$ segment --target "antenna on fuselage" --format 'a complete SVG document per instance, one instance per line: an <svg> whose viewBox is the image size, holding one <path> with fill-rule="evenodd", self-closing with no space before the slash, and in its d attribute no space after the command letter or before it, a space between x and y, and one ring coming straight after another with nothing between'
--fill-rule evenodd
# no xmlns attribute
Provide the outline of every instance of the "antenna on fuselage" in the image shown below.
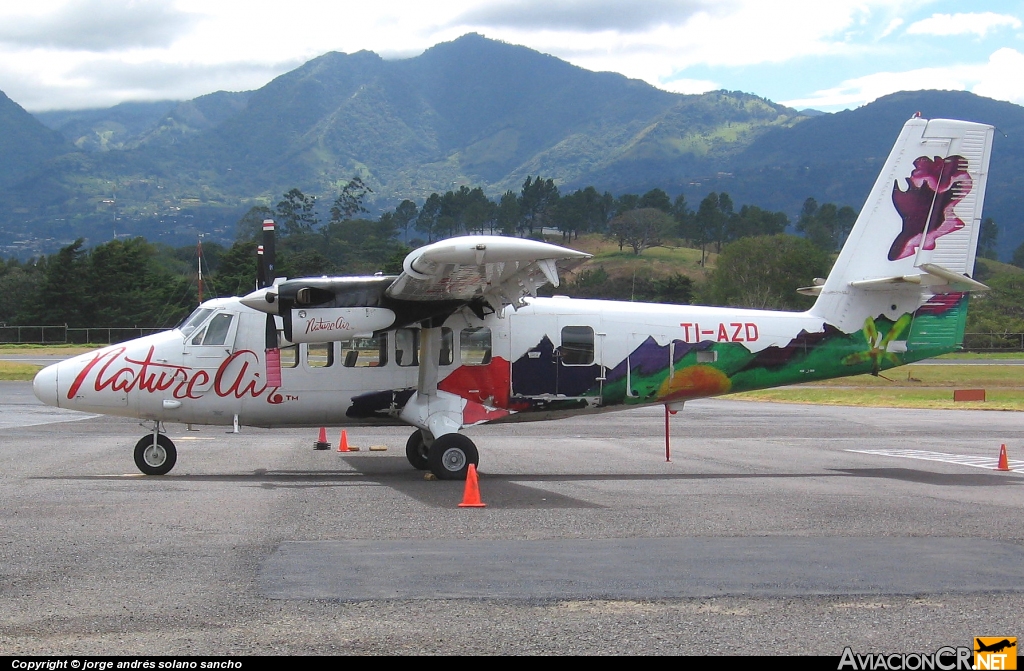
<svg viewBox="0 0 1024 671"><path fill-rule="evenodd" d="M203 281L202 258L202 238L205 234L198 234L197 251L197 258L198 276L197 280L198 290L198 302L201 306L203 302Z"/></svg>

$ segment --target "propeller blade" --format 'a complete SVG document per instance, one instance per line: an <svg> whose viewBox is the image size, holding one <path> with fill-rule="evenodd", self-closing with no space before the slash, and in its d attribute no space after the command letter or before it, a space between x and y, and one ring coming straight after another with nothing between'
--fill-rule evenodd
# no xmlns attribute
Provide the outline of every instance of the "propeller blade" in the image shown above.
<svg viewBox="0 0 1024 671"><path fill-rule="evenodd" d="M257 276L256 289L258 290L264 288L269 285L266 283L264 256L264 249L263 245L257 245Z"/></svg>
<svg viewBox="0 0 1024 671"><path fill-rule="evenodd" d="M263 288L268 286L272 286L276 277L275 270L275 222L269 218L263 221L263 281L259 288Z"/></svg>
<svg viewBox="0 0 1024 671"><path fill-rule="evenodd" d="M265 336L266 376L266 384L270 387L280 388L282 384L281 376L280 355L276 324L273 314L268 310L266 318ZM259 290L272 287L276 278L275 267L275 224L273 220L267 218L263 223L263 236L261 273Z"/></svg>

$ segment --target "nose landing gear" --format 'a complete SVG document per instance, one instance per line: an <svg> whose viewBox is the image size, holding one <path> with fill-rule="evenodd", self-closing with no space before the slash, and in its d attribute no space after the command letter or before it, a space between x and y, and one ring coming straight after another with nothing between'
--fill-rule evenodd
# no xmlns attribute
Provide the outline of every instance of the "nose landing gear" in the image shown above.
<svg viewBox="0 0 1024 671"><path fill-rule="evenodd" d="M173 442L164 434L159 433L158 429L140 439L134 449L134 456L135 462L140 471L147 475L164 475L172 469L176 462L176 448Z"/></svg>

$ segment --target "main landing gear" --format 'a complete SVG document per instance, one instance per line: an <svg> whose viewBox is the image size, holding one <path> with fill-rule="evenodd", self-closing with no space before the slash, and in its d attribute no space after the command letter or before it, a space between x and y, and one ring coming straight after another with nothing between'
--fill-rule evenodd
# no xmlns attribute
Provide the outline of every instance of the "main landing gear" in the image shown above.
<svg viewBox="0 0 1024 671"><path fill-rule="evenodd" d="M408 439L406 447L406 456L412 466L419 470L429 470L440 480L465 480L468 470L469 464L478 465L479 455L475 444L466 436L456 433L446 434L432 440L429 445L422 432L417 429Z"/></svg>
<svg viewBox="0 0 1024 671"><path fill-rule="evenodd" d="M172 469L176 462L176 448L174 444L165 434L159 433L159 424L152 432L140 439L134 448L134 458L137 466L145 475L164 475Z"/></svg>

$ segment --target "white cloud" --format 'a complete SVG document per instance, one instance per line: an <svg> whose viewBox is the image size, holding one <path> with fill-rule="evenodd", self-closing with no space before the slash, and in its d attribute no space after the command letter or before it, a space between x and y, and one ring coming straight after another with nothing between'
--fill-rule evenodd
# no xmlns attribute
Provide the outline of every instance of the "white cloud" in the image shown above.
<svg viewBox="0 0 1024 671"><path fill-rule="evenodd" d="M1024 106L1024 54L1010 48L1003 48L993 53L984 71L984 76L972 90L979 95L1012 102Z"/></svg>
<svg viewBox="0 0 1024 671"><path fill-rule="evenodd" d="M31 13L19 6L19 13L8 14L0 24L0 42L17 45L24 48L46 47L64 50L109 51L141 47L165 47L192 28L196 19L195 15L177 10L158 0L136 0L132 2L121 0L79 0L54 7L53 11L45 13Z"/></svg>
<svg viewBox="0 0 1024 671"><path fill-rule="evenodd" d="M658 88L676 93L687 94L699 94L722 89L722 85L714 81L680 78L662 82L658 84Z"/></svg>
<svg viewBox="0 0 1024 671"><path fill-rule="evenodd" d="M98 106L136 89L99 76L99 71L115 67L91 57L101 53L124 64L124 76L135 67L141 77L163 64L171 75L162 91L160 79L147 86L147 95L160 98L189 97L208 92L209 78L198 74L190 86L173 73L218 69L225 75L216 79L218 87L236 90L263 85L252 76L260 66L277 75L285 64L304 61L330 51L372 50L386 57L410 57L435 44L476 29L491 38L527 46L592 70L617 72L662 87L693 92L713 83L686 81L685 69L697 65L733 67L762 63L782 63L801 56L850 53L859 49L847 39L873 11L889 11L889 0L791 0L784 11L760 0L655 0L639 4L629 0L443 0L431 4L415 0L379 0L375 3L325 3L320 0L291 0L286 4L270 0L36 0L26 10L0 5L0 87L32 109L53 108L88 98L90 88ZM226 75L234 67L249 74L232 83Z"/></svg>
<svg viewBox="0 0 1024 671"><path fill-rule="evenodd" d="M590 70L618 72L662 88L676 89L671 82L680 77L690 79L685 72L690 67L739 67L764 64L780 64L807 56L841 56L860 53L873 47L859 45L850 35L859 31L868 31L867 23L873 11L888 12L891 4L885 0L791 0L782 12L776 4L750 0L736 0L732 5L724 5L713 12L695 12L679 23L658 25L644 32L587 32L564 30L529 31L510 28L479 29L491 37L529 46ZM645 12L643 4L634 7Z"/></svg>
<svg viewBox="0 0 1024 671"><path fill-rule="evenodd" d="M896 18L891 21L880 35L880 39L886 37L896 31L899 27L903 25L904 20L900 18Z"/></svg>
<svg viewBox="0 0 1024 671"><path fill-rule="evenodd" d="M35 50L30 52L20 52L16 63L28 63L32 67L22 69L10 67L4 53L0 52L0 88L13 100L30 111L42 111L56 109L75 109L110 106L126 101L183 100L219 90L247 90L261 87L274 77L302 64L299 59L270 65L258 62L190 63L176 63L152 58L146 52L138 52L129 57L107 54L61 54L51 51Z"/></svg>
<svg viewBox="0 0 1024 671"><path fill-rule="evenodd" d="M387 58L411 58L429 47L471 31L550 54L590 70L618 72L662 88L687 93L733 87L717 69L752 67L769 74L776 65L779 79L800 80L809 62L817 67L827 59L849 73L854 61L873 62L880 49L898 49L897 37L909 32L950 30L950 21L963 32L986 35L1000 27L1021 27L1018 19L998 13L937 14L902 31L911 12L919 11L922 0L789 0L785 4L750 0L554 0L379 0L373 3L346 3L312 0L37 0L30 4L0 3L0 88L29 109L108 105L130 96L157 99L193 97L217 89L240 90L258 87L289 68L326 52L371 50ZM803 98L859 104L903 75L881 73L850 80ZM927 77L939 83L951 79L938 73ZM972 85L984 88L990 79L975 78ZM769 84L753 93L772 96ZM920 32L914 39L927 41L932 33Z"/></svg>
<svg viewBox="0 0 1024 671"><path fill-rule="evenodd" d="M633 0L560 0L556 3L549 0L500 0L478 5L453 19L449 25L466 26L508 27L518 29L587 32L613 31L618 32L641 32L660 25L680 25L699 12L720 12L733 3L708 0L647 0L640 6Z"/></svg>
<svg viewBox="0 0 1024 671"><path fill-rule="evenodd" d="M940 36L946 36L972 34L983 37L990 31L1003 27L1018 29L1023 25L1015 16L997 14L992 12L975 13L936 14L926 19L911 24L905 31L909 34Z"/></svg>
<svg viewBox="0 0 1024 671"><path fill-rule="evenodd" d="M859 107L885 95L906 90L967 90L983 96L1024 105L1024 83L1020 75L1024 68L1024 54L1009 48L1002 48L993 53L986 63L915 69L901 72L881 72L844 81L839 86L815 92L812 96L781 102L785 105L799 109L808 108L830 111Z"/></svg>

